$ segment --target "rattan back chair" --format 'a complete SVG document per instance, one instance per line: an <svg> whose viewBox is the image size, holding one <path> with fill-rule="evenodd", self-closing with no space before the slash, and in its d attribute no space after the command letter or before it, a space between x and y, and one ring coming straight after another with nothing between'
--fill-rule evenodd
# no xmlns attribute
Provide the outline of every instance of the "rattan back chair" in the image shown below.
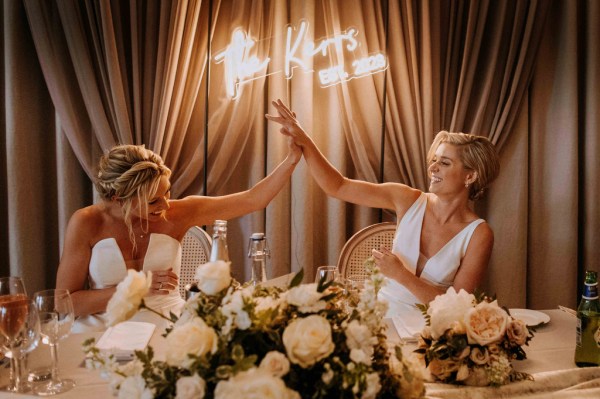
<svg viewBox="0 0 600 399"><path fill-rule="evenodd" d="M346 243L342 249L340 255L338 262L338 268L342 277L346 278L353 277L367 277L366 271L364 265L365 260L372 256L372 249L379 249L381 245L391 248L396 228L396 224L392 222L383 222L372 225L366 227L354 234Z"/></svg>
<svg viewBox="0 0 600 399"><path fill-rule="evenodd" d="M185 285L195 282L195 275L197 267L202 264L207 263L209 259L212 245L212 240L210 235L200 227L194 226L188 230L182 241L182 258L179 279L179 291L182 298L186 300Z"/></svg>

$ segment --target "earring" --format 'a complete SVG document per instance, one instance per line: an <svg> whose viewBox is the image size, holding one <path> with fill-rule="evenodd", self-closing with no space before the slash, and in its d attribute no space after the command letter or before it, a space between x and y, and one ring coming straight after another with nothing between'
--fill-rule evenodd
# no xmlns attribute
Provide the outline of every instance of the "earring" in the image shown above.
<svg viewBox="0 0 600 399"><path fill-rule="evenodd" d="M469 188L469 184L467 181L465 184L465 188Z"/></svg>

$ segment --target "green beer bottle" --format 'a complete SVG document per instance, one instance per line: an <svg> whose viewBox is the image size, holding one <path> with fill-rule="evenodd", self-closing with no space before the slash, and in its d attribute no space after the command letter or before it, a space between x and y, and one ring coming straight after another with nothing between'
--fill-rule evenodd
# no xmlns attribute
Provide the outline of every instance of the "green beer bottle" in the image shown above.
<svg viewBox="0 0 600 399"><path fill-rule="evenodd" d="M585 285L583 295L577 310L576 348L575 351L575 362L578 367L600 366L600 303L598 293L598 286L597 273L594 271L586 271L585 278Z"/></svg>

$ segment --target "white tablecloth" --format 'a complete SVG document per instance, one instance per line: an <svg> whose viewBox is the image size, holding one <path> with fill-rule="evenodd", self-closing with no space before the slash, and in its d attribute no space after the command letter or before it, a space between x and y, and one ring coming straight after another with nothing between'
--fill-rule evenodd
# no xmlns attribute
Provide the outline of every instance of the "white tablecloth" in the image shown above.
<svg viewBox="0 0 600 399"><path fill-rule="evenodd" d="M512 363L516 370L533 374L535 381L524 381L497 388L476 388L430 383L426 384L426 398L499 398L503 397L535 399L548 398L564 399L583 398L600 398L600 367L588 368L577 368L574 363L575 330L576 318L559 310L543 311L552 317L550 323L538 329L534 338L525 349L528 359ZM100 332L99 333L74 334L61 342L59 357L61 375L75 380L77 385L73 390L58 396L58 398L89 399L110 397L107 382L101 378L99 372L87 370L81 366L84 358L81 342L90 337L100 338ZM163 356L164 350L162 346L162 328L157 328L150 342L159 358ZM34 366L48 354L39 352L31 355L30 365ZM0 398L14 398L35 397L30 395L19 395L0 392ZM404 350L407 354L415 348L414 344L406 344ZM390 340L398 339L394 331L389 331ZM2 369L2 379L6 381L8 370ZM42 346L41 350L48 350Z"/></svg>

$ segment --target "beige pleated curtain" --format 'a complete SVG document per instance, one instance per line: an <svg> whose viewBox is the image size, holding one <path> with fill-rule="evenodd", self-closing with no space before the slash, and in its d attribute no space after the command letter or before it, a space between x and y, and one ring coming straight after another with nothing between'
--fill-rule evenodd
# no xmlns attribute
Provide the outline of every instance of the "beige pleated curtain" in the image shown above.
<svg viewBox="0 0 600 399"><path fill-rule="evenodd" d="M173 170L174 196L197 194L217 195L243 190L255 184L285 157L286 144L277 127L264 121L271 99L280 98L289 103L330 161L349 177L373 181L401 181L424 190L427 186L425 155L435 133L441 129L472 132L490 137L502 152L502 176L477 208L495 230L496 242L486 286L508 306L551 307L559 303L574 306L582 269L600 254L593 244L600 218L594 199L598 194L598 161L591 156L598 147L598 56L593 44L600 12L594 1L333 1L325 0L303 1L53 1L17 0L3 3L5 87L5 147L0 149L8 167L1 199L6 205L2 273L26 275L32 287L52 286L65 224L73 210L94 202L90 181L98 155L116 142L144 144L162 155ZM271 263L274 276L302 268L310 275L319 264L334 264L345 239L365 225L394 218L389 212L358 207L327 198L313 182L302 161L289 184L264 211L230 221L230 242L236 277L244 280L249 266L245 254L249 234L265 230L273 251ZM355 27L365 53L387 53L388 71L327 88L319 87L314 74L296 70L291 80L277 72L243 85L237 101L225 98L223 66L206 60L209 49L212 56L227 46L236 27L259 39L253 49L259 58L272 57L271 72L282 70L285 28L298 26L301 20L309 21L309 36L316 39ZM330 53L330 64L348 61Z"/></svg>

